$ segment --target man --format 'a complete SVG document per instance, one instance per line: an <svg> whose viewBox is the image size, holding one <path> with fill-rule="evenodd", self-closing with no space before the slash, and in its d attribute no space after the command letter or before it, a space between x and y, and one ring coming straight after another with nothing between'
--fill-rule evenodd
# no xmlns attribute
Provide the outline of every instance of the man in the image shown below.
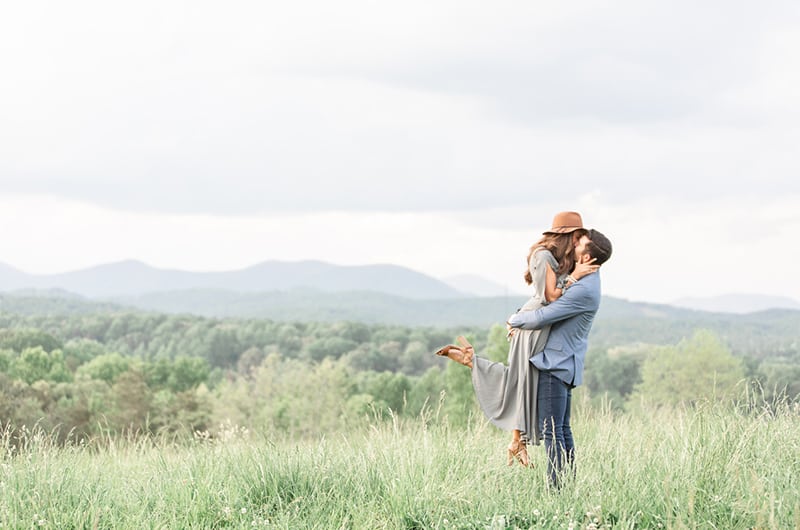
<svg viewBox="0 0 800 530"><path fill-rule="evenodd" d="M601 286L599 272L594 272L574 282L568 275L567 287L561 297L550 304L534 311L521 311L511 316L508 321L510 328L539 329L551 325L550 333L543 351L534 355L529 361L539 370L537 405L538 416L548 458L548 473L550 484L555 487L559 487L564 460L571 466L574 461L574 444L570 426L571 390L582 383L585 354L588 346L587 339L601 299ZM591 230L581 237L574 250L576 262L601 265L611 257L612 245L604 235L595 230Z"/></svg>

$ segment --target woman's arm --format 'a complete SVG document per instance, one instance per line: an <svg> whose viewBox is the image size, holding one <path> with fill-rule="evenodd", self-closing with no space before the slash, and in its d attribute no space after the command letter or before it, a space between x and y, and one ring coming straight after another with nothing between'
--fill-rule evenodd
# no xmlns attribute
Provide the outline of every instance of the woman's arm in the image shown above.
<svg viewBox="0 0 800 530"><path fill-rule="evenodd" d="M548 303L552 302L558 298L563 294L563 290L557 286L557 276L548 262L546 265L546 279L544 292L545 298Z"/></svg>

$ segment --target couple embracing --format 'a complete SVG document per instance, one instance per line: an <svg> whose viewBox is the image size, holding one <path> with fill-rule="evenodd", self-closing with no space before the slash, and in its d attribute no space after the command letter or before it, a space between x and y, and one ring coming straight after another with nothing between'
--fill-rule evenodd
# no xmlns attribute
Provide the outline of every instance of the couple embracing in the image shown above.
<svg viewBox="0 0 800 530"><path fill-rule="evenodd" d="M507 322L510 344L507 364L493 362L475 355L473 348L462 336L458 338L459 346L449 345L436 352L471 368L473 385L478 402L485 415L496 426L513 434L507 450L509 466L516 461L528 467L527 444L539 444L543 439L548 461L548 475L551 486L559 487L562 470L574 462L575 448L570 425L571 397L572 389L582 383L588 335L601 298L599 267L610 258L612 250L611 242L599 231L584 229L580 214L576 212L561 212L555 216L552 227L530 249L525 280L533 289L533 295Z"/></svg>

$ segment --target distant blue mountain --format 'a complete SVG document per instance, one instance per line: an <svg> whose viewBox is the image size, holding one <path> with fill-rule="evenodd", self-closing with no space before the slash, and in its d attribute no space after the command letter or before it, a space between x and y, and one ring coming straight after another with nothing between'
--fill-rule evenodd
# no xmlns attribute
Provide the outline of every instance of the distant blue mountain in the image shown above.
<svg viewBox="0 0 800 530"><path fill-rule="evenodd" d="M441 281L410 269L394 265L341 266L317 261L301 261L295 262L267 261L242 270L219 272L193 272L155 268L138 261L132 260L98 266L66 273L47 275L27 274L7 265L0 264L0 292L24 289L61 289L92 298L106 298L122 296L140 296L148 293L192 289L211 289L250 293L270 291L284 291L302 288L309 288L327 292L370 291L415 299L446 299L463 297L462 293Z"/></svg>

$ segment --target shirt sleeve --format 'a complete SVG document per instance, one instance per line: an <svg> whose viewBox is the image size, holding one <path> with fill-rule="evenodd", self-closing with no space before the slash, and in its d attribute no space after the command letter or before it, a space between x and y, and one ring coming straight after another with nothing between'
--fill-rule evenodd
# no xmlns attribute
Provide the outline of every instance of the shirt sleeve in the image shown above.
<svg viewBox="0 0 800 530"><path fill-rule="evenodd" d="M515 313L509 318L508 322L511 327L532 330L539 329L574 316L584 312L597 309L597 300L589 286L579 281L571 287L559 298L553 302L534 311L528 311Z"/></svg>

